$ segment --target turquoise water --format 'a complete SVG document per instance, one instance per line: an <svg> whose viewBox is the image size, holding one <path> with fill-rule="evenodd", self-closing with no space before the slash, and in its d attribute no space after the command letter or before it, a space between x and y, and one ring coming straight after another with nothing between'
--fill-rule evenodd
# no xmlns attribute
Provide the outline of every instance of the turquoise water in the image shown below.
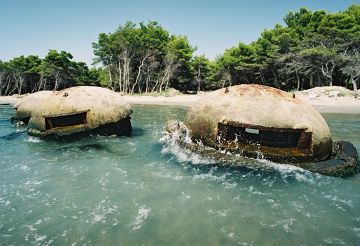
<svg viewBox="0 0 360 246"><path fill-rule="evenodd" d="M201 164L216 163L180 149L164 140L162 130L167 119L184 118L186 110L178 107L135 106L132 122L134 128L133 137L96 137L72 141L44 141L34 138L11 126L9 119L14 112L9 106L0 106L0 245L217 245L327 245L360 245L360 174L347 179L328 177L287 166L266 162L272 169L264 171ZM325 115L335 139L344 139L352 142L360 150L360 115L330 115Z"/></svg>

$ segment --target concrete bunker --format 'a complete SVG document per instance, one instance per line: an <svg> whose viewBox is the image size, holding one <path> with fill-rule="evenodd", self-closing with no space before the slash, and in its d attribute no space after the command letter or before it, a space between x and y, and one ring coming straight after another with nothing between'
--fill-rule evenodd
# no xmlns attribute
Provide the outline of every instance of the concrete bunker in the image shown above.
<svg viewBox="0 0 360 246"><path fill-rule="evenodd" d="M129 104L119 94L105 88L86 86L79 86L66 89L56 92L41 92L41 96L36 93L23 99L17 106L16 114L13 119L21 120L28 124L28 134L42 137L53 136L62 136L85 132L103 135L126 135L132 132L131 119L132 110Z"/></svg>
<svg viewBox="0 0 360 246"><path fill-rule="evenodd" d="M318 164L325 161L336 158L338 151L350 148L333 144L329 128L323 117L310 105L298 99L283 91L270 87L254 84L246 84L229 87L212 92L202 98L188 110L184 123L189 130L193 143L200 142L217 150L222 150L247 157L254 158L260 157L279 163L288 163L303 167L310 170L318 170L311 165L303 164L313 162ZM355 172L358 158L351 157L347 163L347 171ZM340 168L345 166L339 162L333 167ZM176 123L171 126L166 129L176 129ZM200 150L198 147L191 146L192 149ZM190 146L186 142L184 145Z"/></svg>
<svg viewBox="0 0 360 246"><path fill-rule="evenodd" d="M212 147L225 149L232 152L237 152L252 157L260 151L269 159L278 162L286 162L321 161L329 157L332 151L332 141L330 131L324 119L313 107L281 90L261 85L253 84L249 85L240 85L214 91L201 99L188 111L184 124L191 130L192 138Z"/></svg>

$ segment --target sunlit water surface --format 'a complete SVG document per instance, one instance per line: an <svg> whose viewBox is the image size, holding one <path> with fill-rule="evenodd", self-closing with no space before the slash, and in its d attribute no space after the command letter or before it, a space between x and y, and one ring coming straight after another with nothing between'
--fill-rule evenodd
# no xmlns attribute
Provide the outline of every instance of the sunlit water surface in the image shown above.
<svg viewBox="0 0 360 246"><path fill-rule="evenodd" d="M269 163L274 169L263 171L203 164L214 162L180 150L161 140L164 124L169 119L183 119L186 109L177 107L135 106L132 120L134 131L132 137L96 137L73 141L45 141L31 137L11 125L9 119L14 112L9 106L0 106L0 245L9 245L199 245L316 245L320 244L359 245L360 239L360 175L345 179L328 177L295 168ZM360 115L325 115L335 139L344 139L352 142L360 150Z"/></svg>

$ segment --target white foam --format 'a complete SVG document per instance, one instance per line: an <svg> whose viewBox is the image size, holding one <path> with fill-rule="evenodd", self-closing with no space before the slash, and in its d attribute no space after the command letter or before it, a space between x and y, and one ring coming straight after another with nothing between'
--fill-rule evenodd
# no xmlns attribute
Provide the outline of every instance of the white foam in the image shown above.
<svg viewBox="0 0 360 246"><path fill-rule="evenodd" d="M196 173L193 177L193 180L207 180L219 182L224 182L227 176L231 174L230 173L226 173L222 175L218 176L214 175L212 170L211 169L209 173L197 174Z"/></svg>
<svg viewBox="0 0 360 246"><path fill-rule="evenodd" d="M43 241L48 237L45 235L41 236L37 236L35 239L36 242Z"/></svg>
<svg viewBox="0 0 360 246"><path fill-rule="evenodd" d="M161 152L163 154L170 154L174 155L178 163L185 163L189 162L193 164L211 164L216 162L210 158L206 158L200 155L195 153L188 149L180 147L177 143L171 143L165 145Z"/></svg>
<svg viewBox="0 0 360 246"><path fill-rule="evenodd" d="M41 139L37 137L30 136L25 139L26 142L37 143L42 142L42 140Z"/></svg>
<svg viewBox="0 0 360 246"><path fill-rule="evenodd" d="M37 220L35 223L35 225L38 225L42 223L43 222L40 218L40 220Z"/></svg>
<svg viewBox="0 0 360 246"><path fill-rule="evenodd" d="M180 131L173 132L172 134L166 133L168 132L163 132L164 136L159 140L160 142L165 144L161 152L164 154L170 154L174 155L177 161L181 163L191 162L193 164L210 164L215 163L215 160L208 158L206 158L186 148L181 147L177 142L182 141L188 144L193 144L193 143L190 137L190 131L187 129L185 133ZM200 143L196 143L200 145L202 144Z"/></svg>
<svg viewBox="0 0 360 246"><path fill-rule="evenodd" d="M325 195L324 197L334 202L335 203L341 203L346 205L350 207L350 208L354 208L354 205L352 200L345 200L341 199L336 196L329 195Z"/></svg>
<svg viewBox="0 0 360 246"><path fill-rule="evenodd" d="M92 223L96 223L104 220L102 219L105 219L105 216L104 215L96 214L95 215L93 219L92 218Z"/></svg>
<svg viewBox="0 0 360 246"><path fill-rule="evenodd" d="M26 171L30 170L30 168L25 164L23 165L21 165L20 168L21 170Z"/></svg>
<svg viewBox="0 0 360 246"><path fill-rule="evenodd" d="M108 176L109 178L109 173L105 173L107 174L101 176L98 182L99 182L102 187L103 190L106 190L106 187L109 183Z"/></svg>
<svg viewBox="0 0 360 246"><path fill-rule="evenodd" d="M102 200L96 207L94 211L91 213L93 217L90 222L94 224L99 223L106 223L107 216L116 212L118 208L116 205L112 205L110 201L108 200Z"/></svg>
<svg viewBox="0 0 360 246"><path fill-rule="evenodd" d="M148 216L151 210L151 208L147 208L144 206L138 210L138 213L133 226L132 229L132 230L136 230L141 228L144 221Z"/></svg>
<svg viewBox="0 0 360 246"><path fill-rule="evenodd" d="M191 195L189 195L182 191L181 194L183 199L186 200L190 200L191 199Z"/></svg>
<svg viewBox="0 0 360 246"><path fill-rule="evenodd" d="M152 172L151 174L157 177L171 179L176 181L180 181L184 179L186 177L181 175L176 174L168 173L164 171L165 172Z"/></svg>
<svg viewBox="0 0 360 246"><path fill-rule="evenodd" d="M321 176L296 166L288 164L281 164L272 162L268 160L264 159L263 155L259 151L257 159L243 157L238 154L225 153L224 151L219 151L219 153L223 153L230 162L240 166L245 166L254 170L262 169L265 170L276 170L285 178L290 176L301 182L307 182L312 184L316 183ZM191 139L191 134L189 128L184 131L175 131L170 134L167 132L163 132L163 136L159 141L164 144L162 151L163 154L172 154L175 158L177 162L184 163L190 162L192 164L213 164L219 161L211 158L205 157L190 150L190 149L180 146L179 142L183 142L187 144L198 144L199 146L203 146L201 142L194 143ZM195 175L194 179L205 179L209 178L218 179L218 177L214 177L210 174L201 174L199 175ZM214 149L213 151L218 151Z"/></svg>
<svg viewBox="0 0 360 246"><path fill-rule="evenodd" d="M291 226L292 227L294 221L296 221L296 219L292 218L287 218L289 219L279 220L274 224L270 225L270 227L274 227L281 226L287 233L292 232Z"/></svg>
<svg viewBox="0 0 360 246"><path fill-rule="evenodd" d="M234 238L235 234L236 233L232 232L227 235L229 238Z"/></svg>

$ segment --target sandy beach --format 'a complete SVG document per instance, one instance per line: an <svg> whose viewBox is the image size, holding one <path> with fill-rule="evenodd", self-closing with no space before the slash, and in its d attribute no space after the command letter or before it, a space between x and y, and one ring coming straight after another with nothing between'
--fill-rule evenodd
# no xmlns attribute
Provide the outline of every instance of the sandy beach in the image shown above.
<svg viewBox="0 0 360 246"><path fill-rule="evenodd" d="M21 100L21 97L16 95L12 95L14 96L0 96L0 105L12 105L12 106L17 103L17 102Z"/></svg>
<svg viewBox="0 0 360 246"><path fill-rule="evenodd" d="M356 114L360 114L360 97L356 98L352 97L329 97L325 95L320 96L316 97L310 97L306 95L300 93L296 95L296 96L312 105L321 113L339 113ZM167 105L178 106L191 107L199 99L206 94L202 94L200 95L180 95L169 97L159 96L155 97L153 96L123 96L131 104L136 104L159 105Z"/></svg>
<svg viewBox="0 0 360 246"><path fill-rule="evenodd" d="M319 87L294 93L296 97L307 102L312 105L321 113L337 113L356 114L360 114L360 92L358 92L359 96L355 97L354 92L341 87L334 86L332 87ZM156 105L162 105L177 106L190 107L195 104L197 100L201 98L209 92L196 95L189 95L159 96L133 95L124 95L123 97L131 104ZM11 96L0 96L0 104L6 104L13 105L21 99L21 97L17 95Z"/></svg>

